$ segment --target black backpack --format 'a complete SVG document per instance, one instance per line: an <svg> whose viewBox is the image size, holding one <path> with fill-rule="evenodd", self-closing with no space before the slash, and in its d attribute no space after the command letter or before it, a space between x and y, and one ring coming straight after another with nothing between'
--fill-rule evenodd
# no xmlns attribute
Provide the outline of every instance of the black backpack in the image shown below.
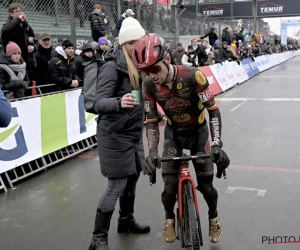
<svg viewBox="0 0 300 250"><path fill-rule="evenodd" d="M101 71L102 66L105 64L105 61L100 59L96 59L91 61L83 63L84 69L84 84L83 89L84 105L86 112L96 114L98 113L94 110L93 106L95 99L97 82L98 80L98 76Z"/></svg>

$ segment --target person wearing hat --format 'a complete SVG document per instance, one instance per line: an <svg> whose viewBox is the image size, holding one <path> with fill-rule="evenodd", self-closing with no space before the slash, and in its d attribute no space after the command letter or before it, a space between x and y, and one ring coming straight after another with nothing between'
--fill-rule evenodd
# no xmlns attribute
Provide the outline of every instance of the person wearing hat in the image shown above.
<svg viewBox="0 0 300 250"><path fill-rule="evenodd" d="M33 30L29 24L28 25L27 17L25 16L23 7L18 3L14 3L9 4L8 9L9 15L7 21L3 26L1 34L2 43L4 51L5 51L7 44L11 41L17 44L20 48L22 53L22 57L26 65L26 69L31 81L36 70L35 66L36 63L34 59L33 54L35 52L35 48L31 42L35 43L34 39L35 35Z"/></svg>
<svg viewBox="0 0 300 250"><path fill-rule="evenodd" d="M116 24L114 35L115 35L115 40L118 41L119 39L119 33L122 26L122 24L125 19L125 18L129 17L133 17L135 14L132 9L127 9L125 13L123 13L121 17Z"/></svg>
<svg viewBox="0 0 300 250"><path fill-rule="evenodd" d="M0 90L8 90L11 92L5 96L10 97L20 98L25 96L25 91L28 87L29 81L26 70L26 64L21 56L22 53L20 48L17 44L13 42L9 42L6 47L6 53L2 52L0 56Z"/></svg>
<svg viewBox="0 0 300 250"><path fill-rule="evenodd" d="M96 59L100 59L104 61L105 60L104 58L105 54L107 51L107 49L108 41L106 37L100 37L98 40L98 45L95 50L95 57Z"/></svg>
<svg viewBox="0 0 300 250"><path fill-rule="evenodd" d="M107 33L105 26L105 24L102 18L102 9L101 5L97 4L95 4L94 7L94 11L90 14L89 19L89 20L91 24L91 28L93 40L97 42L99 38L105 36Z"/></svg>
<svg viewBox="0 0 300 250"><path fill-rule="evenodd" d="M36 85L39 86L48 84L48 64L49 62L55 55L56 54L52 46L52 39L50 34L46 32L42 33L39 37L38 44L36 48L36 52L34 54L35 57L37 62L37 69L34 80L36 81ZM48 87L43 87L39 89L44 93L48 93L56 90L56 89L50 86Z"/></svg>
<svg viewBox="0 0 300 250"><path fill-rule="evenodd" d="M94 51L91 44L89 43L84 43L82 49L82 51L79 56L76 56L74 60L75 60L76 70L78 76L80 80L80 86L83 86L84 82L83 83L84 77L84 65L82 65L86 62L91 61L96 58L94 56Z"/></svg>
<svg viewBox="0 0 300 250"><path fill-rule="evenodd" d="M108 52L106 56L106 62L102 67L97 80L96 98L94 104L94 110L100 114L97 127L98 151L100 162L101 173L108 179L108 184L107 188L102 195L98 204L97 209L92 240L90 245L89 250L109 250L108 241L108 233L111 219L118 198L120 207L117 232L120 233L147 233L151 230L149 226L140 224L135 220L134 213L135 196L136 186L142 166L145 162L143 149L142 136L144 109L144 103L141 92L142 82L132 60L132 52L135 41L145 35L145 31L137 20L131 17L127 17L123 22L119 35L119 46L116 50Z"/></svg>
<svg viewBox="0 0 300 250"><path fill-rule="evenodd" d="M79 86L79 79L77 75L75 63L74 58L74 44L69 40L64 40L61 46L58 46L55 50L57 55L50 60L48 70L49 83L53 83L57 84L59 90L69 89L71 88L75 88Z"/></svg>
<svg viewBox="0 0 300 250"><path fill-rule="evenodd" d="M223 61L221 57L220 56L219 51L220 53L220 46L216 44L213 48L214 48L213 53L214 53L215 63L221 63L221 65Z"/></svg>

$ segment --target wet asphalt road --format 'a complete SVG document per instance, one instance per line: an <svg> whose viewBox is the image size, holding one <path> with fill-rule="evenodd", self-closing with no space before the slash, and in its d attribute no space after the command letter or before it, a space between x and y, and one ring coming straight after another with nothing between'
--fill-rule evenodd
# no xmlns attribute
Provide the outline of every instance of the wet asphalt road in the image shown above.
<svg viewBox="0 0 300 250"><path fill-rule="evenodd" d="M255 101L247 99L237 100L233 98L300 98L299 71L300 56L267 71L217 97L223 120L223 136L224 148L231 159L231 166L227 171L228 180L215 179L214 183L219 193L219 210L222 227L222 237L218 244L209 243L208 235L207 206L198 192L201 214L202 228L204 239L203 250L252 250L256 249L277 250L300 250L300 244L267 244L269 241L262 242L262 237L293 236L299 241L300 233L300 204L299 200L300 182L300 151L298 143L300 139L300 102L295 99L260 99ZM83 250L88 248L92 233L95 213L99 198L106 186L107 181L100 173L96 150L92 150L39 174L17 185L7 193L0 193L0 250L18 250L22 249L39 250ZM164 217L160 196L163 186L159 173L157 185L150 187L148 178L144 175L139 179L135 214L137 221L151 224L151 231L148 235L117 234L116 230L118 205L113 216L109 236L111 250L140 250L144 249L167 250L181 249L179 240L172 244L164 243L161 233Z"/></svg>

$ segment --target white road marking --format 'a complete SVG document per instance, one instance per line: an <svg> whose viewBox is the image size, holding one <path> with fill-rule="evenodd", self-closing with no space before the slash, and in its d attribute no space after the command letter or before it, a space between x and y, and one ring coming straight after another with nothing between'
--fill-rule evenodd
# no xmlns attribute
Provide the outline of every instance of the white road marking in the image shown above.
<svg viewBox="0 0 300 250"><path fill-rule="evenodd" d="M294 76L288 75L273 75L271 76L261 76L259 77L266 78L281 78L279 77L288 78L292 78L299 77L300 75L292 75Z"/></svg>
<svg viewBox="0 0 300 250"><path fill-rule="evenodd" d="M253 188L241 187L233 187L229 186L226 191L226 193L233 193L234 190L252 191L257 192L257 196L264 196L266 192L266 190Z"/></svg>
<svg viewBox="0 0 300 250"><path fill-rule="evenodd" d="M256 102L260 101L267 102L300 102L300 98L216 98L216 101L225 101L229 102L234 101L249 101Z"/></svg>
<svg viewBox="0 0 300 250"><path fill-rule="evenodd" d="M230 111L234 111L240 107L247 102L245 101L242 102L230 110Z"/></svg>

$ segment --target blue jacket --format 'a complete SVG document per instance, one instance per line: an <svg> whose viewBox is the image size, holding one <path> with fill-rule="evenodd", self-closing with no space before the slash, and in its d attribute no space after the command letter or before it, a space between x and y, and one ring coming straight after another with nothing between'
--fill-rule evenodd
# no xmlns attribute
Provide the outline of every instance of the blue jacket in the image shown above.
<svg viewBox="0 0 300 250"><path fill-rule="evenodd" d="M7 127L10 123L12 115L11 106L10 102L7 100L2 91L1 89L0 91L0 127Z"/></svg>

